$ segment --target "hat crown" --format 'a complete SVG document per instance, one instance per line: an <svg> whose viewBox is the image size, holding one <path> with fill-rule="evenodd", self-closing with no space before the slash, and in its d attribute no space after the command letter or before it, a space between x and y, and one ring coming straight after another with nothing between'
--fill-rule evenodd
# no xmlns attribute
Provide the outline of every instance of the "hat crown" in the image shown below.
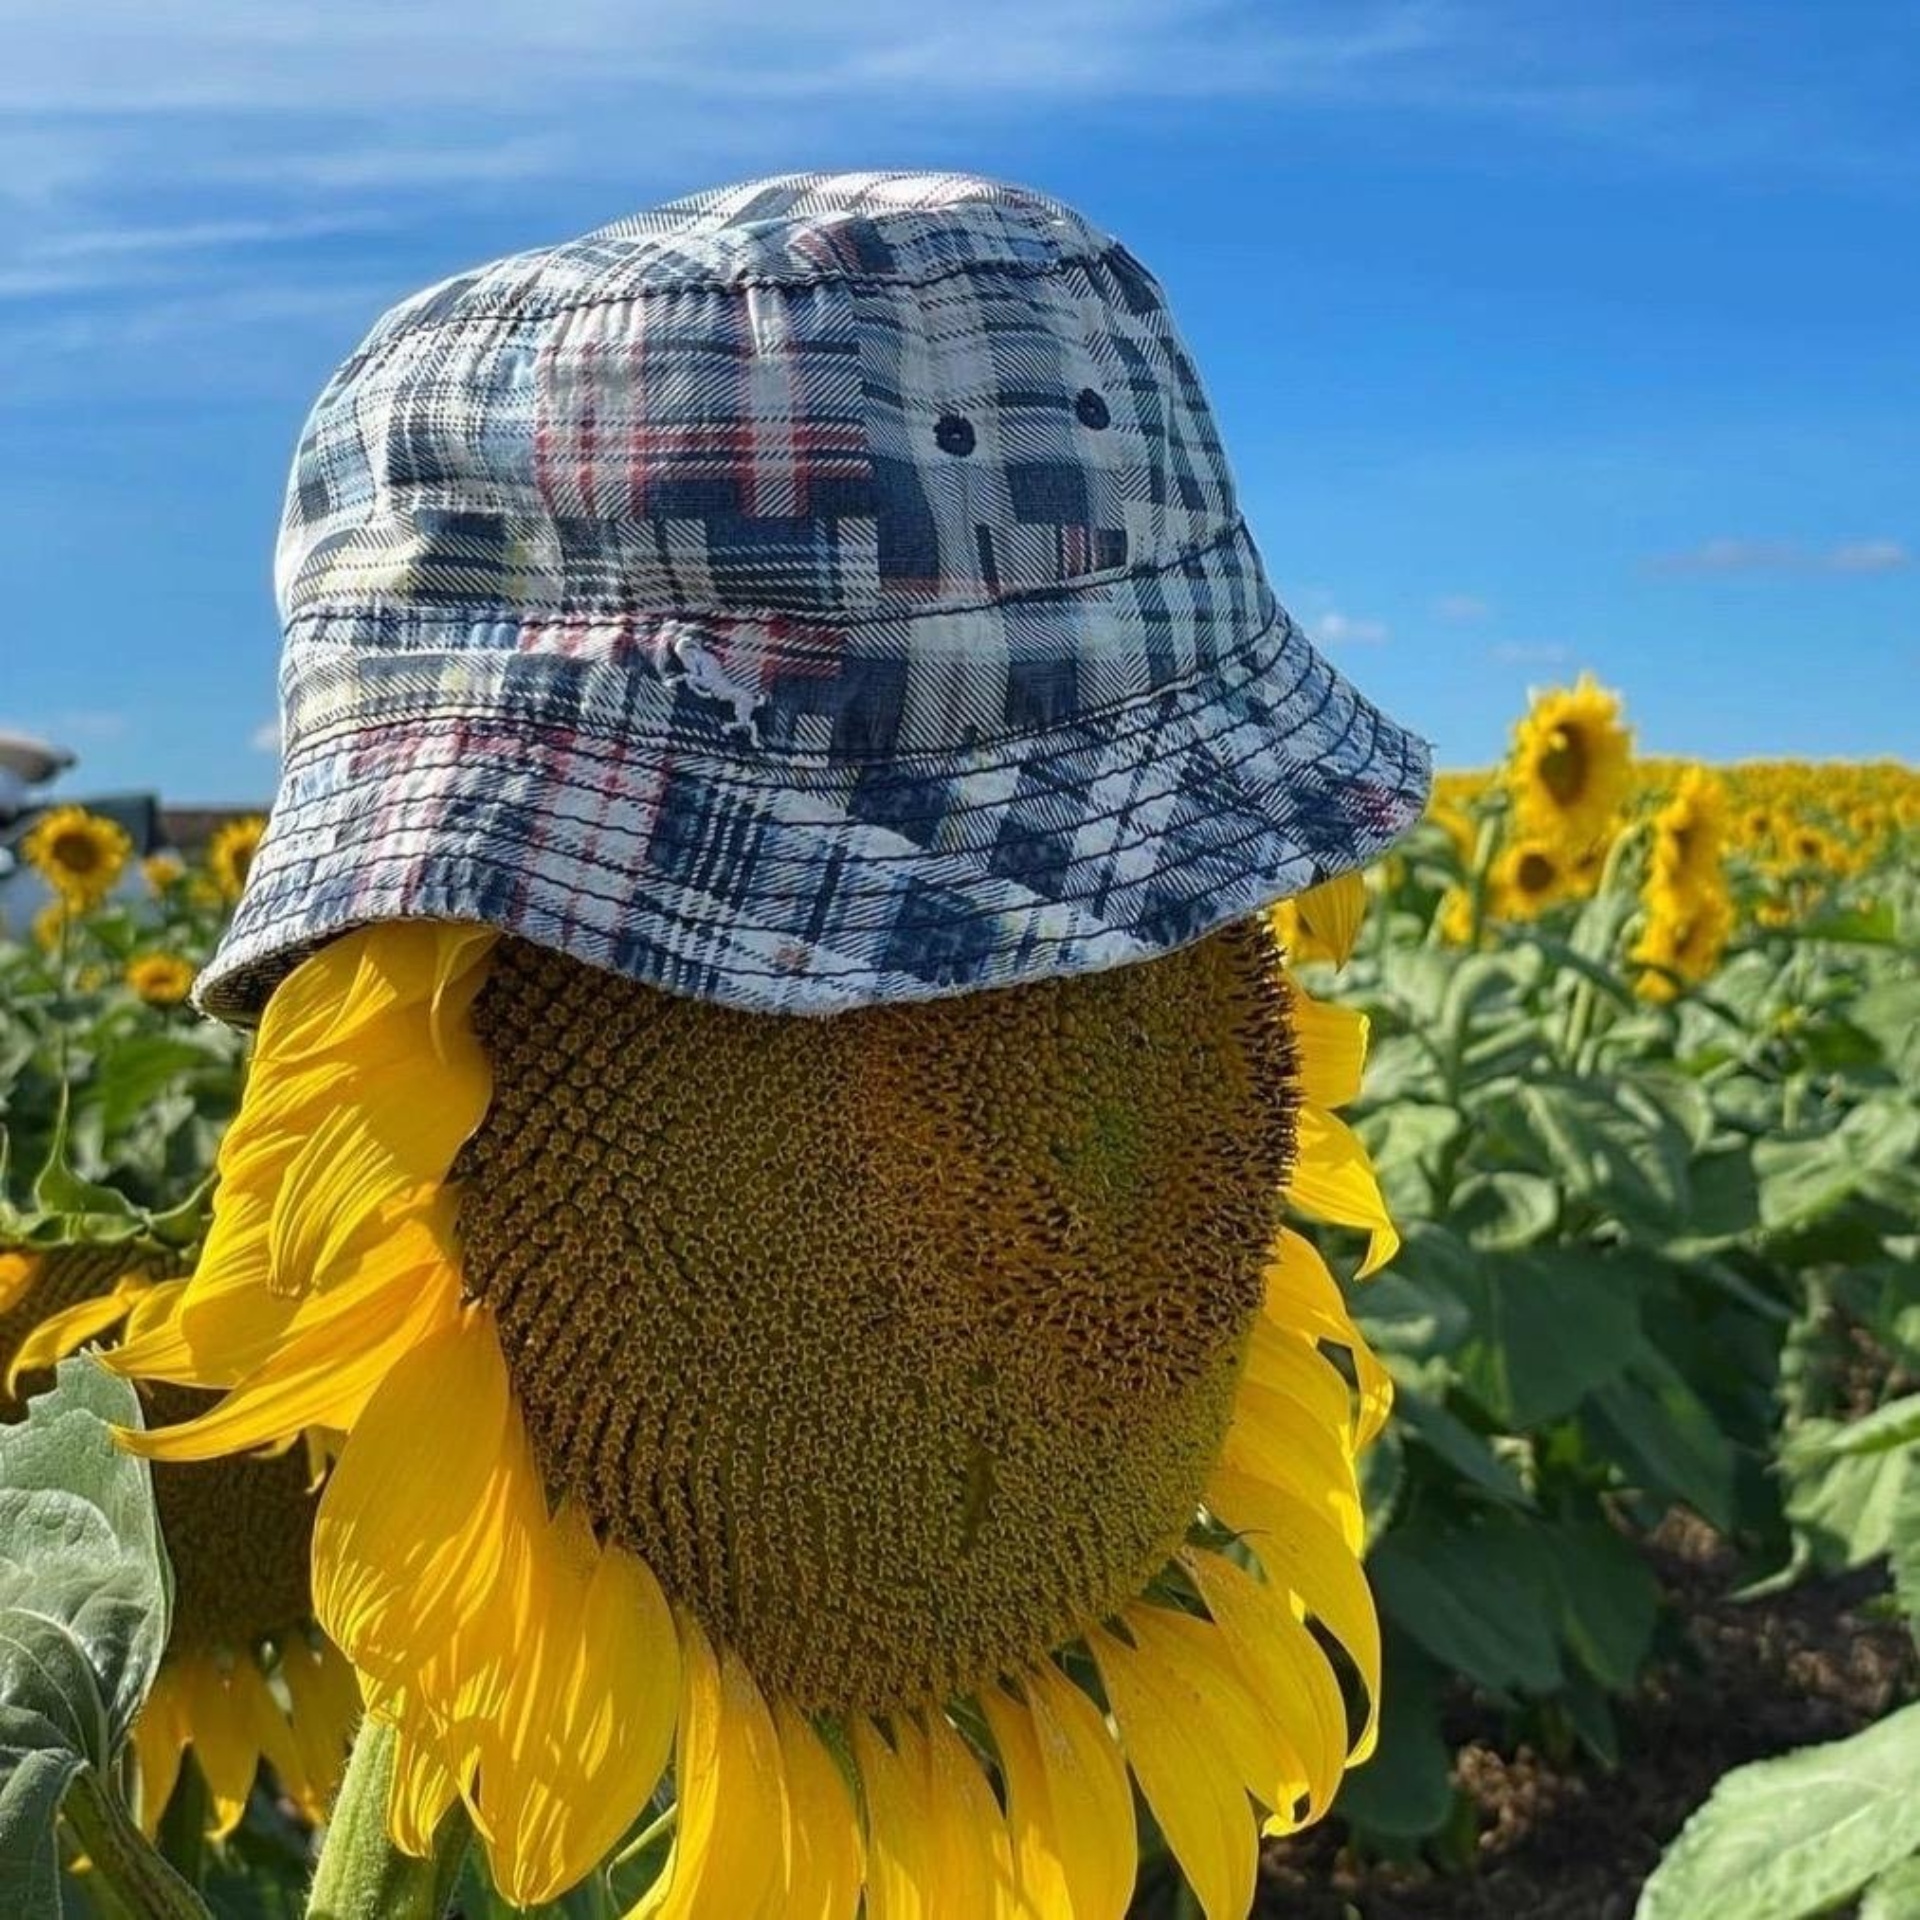
<svg viewBox="0 0 1920 1920"><path fill-rule="evenodd" d="M433 287L389 313L330 385L309 421L290 487L278 563L286 620L343 605L482 610L515 621L547 615L718 622L748 647L775 641L788 652L964 650L970 634L937 623L878 628L1173 567L1236 529L1238 508L1212 415L1157 283L1126 250L1057 200L965 174L786 175L677 201L559 246L511 257Z"/></svg>

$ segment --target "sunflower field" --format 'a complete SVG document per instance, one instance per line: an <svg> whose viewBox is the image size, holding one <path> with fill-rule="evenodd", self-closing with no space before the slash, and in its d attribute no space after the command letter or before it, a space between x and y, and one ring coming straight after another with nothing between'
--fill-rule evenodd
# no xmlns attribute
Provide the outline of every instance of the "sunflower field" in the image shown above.
<svg viewBox="0 0 1920 1920"><path fill-rule="evenodd" d="M1920 957L1920 774L1902 766L1757 763L1723 768L1637 756L1619 697L1589 681L1536 695L1500 768L1441 777L1426 821L1365 882L1273 910L1314 1034L1349 1036L1367 1071L1345 1114L1392 1220L1323 1207L1304 1258L1336 1276L1362 1422L1356 1531L1379 1624L1380 1723L1321 1820L1270 1819L1252 1910L1333 1920L1497 1913L1711 1920L1920 1915ZM239 1127L248 1042L193 1012L188 993L241 888L260 823L238 822L192 859L153 859L133 889L120 830L71 806L48 813L22 845L56 902L0 941L0 1909L25 1915L602 1916L724 1912L668 1890L677 1832L713 1811L663 1790L553 1899L537 1870L501 1891L503 1844L439 1846L432 1759L405 1754L407 1673L349 1658L322 1631L309 1578L317 1488L352 1462L287 1387L270 1447L144 1462L113 1435L205 1423L214 1395L153 1373L137 1389L96 1356L163 1349L177 1283L201 1264L222 1183L239 1209L270 1123L294 1162L331 1122L258 1086L269 1120ZM1139 1829L1138 1883L1105 1891L1106 1911L1230 1920L1243 1895L1143 1777ZM865 1914L1087 1920L1091 1879L1013 1900L954 1895L938 1835L891 1879L869 1878ZM1000 1694L958 1735L999 1769L966 1776L989 1824L1047 1770ZM1188 1101L1195 1137L1226 1137L1219 1089L1154 1070L1180 1048L1143 1002L1136 1099ZM506 966L493 1017L502 1061L566 985ZM645 1069L662 1108L692 1081L713 1029L689 1013ZM844 1804L846 1781L782 1712L766 1729L820 1803ZM507 1167L546 1119L531 1096L468 1150ZM1352 1713L1359 1632L1304 1606ZM1186 1006L1242 992L1223 947L1200 944ZM635 1166L668 1211L697 1212L701 1170ZM368 1850L355 1799L371 1793L423 1860ZM1106 1695L1122 1720L1137 1631L1097 1649ZM825 1629L777 1645L798 1675L849 1653ZM1115 1127L1095 1142L1103 1169L1133 1165L1147 1136ZM1085 1693L1059 1682L1060 1739L1099 1720ZM1236 1587L1188 1556L1201 1597L1224 1619ZM762 1088L739 1086L726 1102L745 1141ZM560 1182L538 1199L554 1216L595 1202ZM718 1375L702 1391L718 1410L753 1398ZM435 1034L456 973L439 973L425 1019ZM463 1413L423 1398L417 1437ZM603 1763L604 1727L577 1755L583 1782ZM524 1239L522 1212L465 1228ZM851 1595L848 1619L882 1618L884 1596ZM877 1497L864 1526L896 1527L900 1504ZM638 1057L610 1024L603 1068ZM860 1758L874 1796L894 1760ZM1341 1078L1331 1038L1311 1072Z"/></svg>

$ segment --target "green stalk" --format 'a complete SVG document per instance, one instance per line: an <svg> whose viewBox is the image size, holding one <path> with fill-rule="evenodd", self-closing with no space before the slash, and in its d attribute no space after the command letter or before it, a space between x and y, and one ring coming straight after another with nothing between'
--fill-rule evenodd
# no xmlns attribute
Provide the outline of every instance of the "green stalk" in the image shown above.
<svg viewBox="0 0 1920 1920"><path fill-rule="evenodd" d="M146 1840L104 1780L89 1766L76 1773L62 1802L62 1813L103 1885L126 1910L146 1920L210 1920L210 1911L195 1892Z"/></svg>
<svg viewBox="0 0 1920 1920"><path fill-rule="evenodd" d="M1478 953L1484 929L1490 873L1504 836L1502 810L1488 811L1482 822L1476 844L1470 881L1470 924L1467 951Z"/></svg>
<svg viewBox="0 0 1920 1920"><path fill-rule="evenodd" d="M392 1728L367 1720L356 1742L327 1830L308 1905L307 1920L442 1920L454 1894L472 1833L464 1807L457 1800L436 1829L431 1857L421 1861L401 1852L387 1835L386 1808L397 1737Z"/></svg>

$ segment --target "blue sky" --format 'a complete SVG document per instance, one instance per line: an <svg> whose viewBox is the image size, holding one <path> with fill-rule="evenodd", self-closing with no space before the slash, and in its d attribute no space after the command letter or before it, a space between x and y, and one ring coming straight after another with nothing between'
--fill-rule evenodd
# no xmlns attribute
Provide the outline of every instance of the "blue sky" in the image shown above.
<svg viewBox="0 0 1920 1920"><path fill-rule="evenodd" d="M77 788L157 787L175 801L264 801L275 777L272 536L293 439L322 380L387 303L448 272L718 180L799 167L957 165L1046 187L1121 235L1166 281L1221 412L1249 514L1284 598L1349 672L1460 765L1493 757L1528 689L1589 667L1624 690L1646 748L1711 756L1904 754L1920 748L1920 247L1920 18L1907 0L1302 0L812 0L464 0L14 0L0 106L0 723L56 734L83 753Z"/></svg>

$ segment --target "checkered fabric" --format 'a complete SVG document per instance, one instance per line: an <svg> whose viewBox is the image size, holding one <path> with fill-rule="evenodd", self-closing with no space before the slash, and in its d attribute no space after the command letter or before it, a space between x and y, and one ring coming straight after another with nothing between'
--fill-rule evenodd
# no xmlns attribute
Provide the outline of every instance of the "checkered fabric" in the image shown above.
<svg viewBox="0 0 1920 1920"><path fill-rule="evenodd" d="M209 1010L245 1019L298 957L341 929L404 915L479 920L668 989L764 1011L819 1013L1137 961L1374 857L1420 814L1428 753L1323 662L1272 596L1244 521L1207 400L1157 284L1125 248L1043 195L962 175L879 173L770 178L676 202L575 241L462 274L395 308L332 379L305 427L289 488L276 572L285 624L282 787L231 930L199 989Z"/></svg>

